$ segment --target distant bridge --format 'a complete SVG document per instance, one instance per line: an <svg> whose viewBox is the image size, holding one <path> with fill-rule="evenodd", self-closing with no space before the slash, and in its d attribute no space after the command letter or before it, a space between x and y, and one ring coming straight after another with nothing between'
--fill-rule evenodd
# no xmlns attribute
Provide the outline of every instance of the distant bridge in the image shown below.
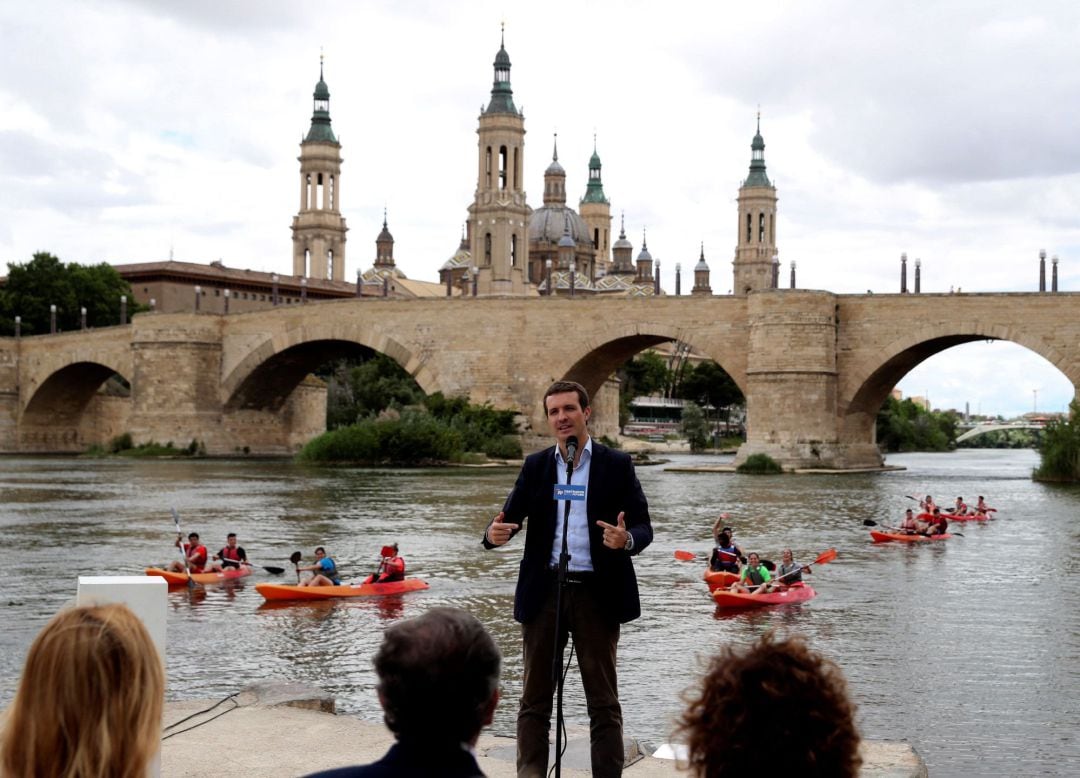
<svg viewBox="0 0 1080 778"><path fill-rule="evenodd" d="M1035 430L1040 430L1045 428L1046 424L1043 422L996 422L994 423L978 424L955 439L957 443L974 438L982 434L999 431L1018 430L1022 429Z"/></svg>

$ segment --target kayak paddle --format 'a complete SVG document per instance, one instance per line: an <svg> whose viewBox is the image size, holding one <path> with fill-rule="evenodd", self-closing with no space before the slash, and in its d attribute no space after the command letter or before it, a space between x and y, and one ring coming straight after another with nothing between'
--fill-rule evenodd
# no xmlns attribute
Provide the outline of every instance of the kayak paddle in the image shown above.
<svg viewBox="0 0 1080 778"><path fill-rule="evenodd" d="M912 532L888 525L880 524L872 520L867 519L863 521L863 525L868 527L879 526L884 529L891 530L897 533L917 535L923 533ZM947 533L949 534L961 537L965 537L961 532L955 531L950 528Z"/></svg>
<svg viewBox="0 0 1080 778"><path fill-rule="evenodd" d="M174 521L178 537L178 549L183 561L185 573L187 574L187 585L189 589L194 589L196 584L190 572L187 555L183 547L183 537L180 525L179 516L177 511L174 506L171 510Z"/></svg>
<svg viewBox="0 0 1080 778"><path fill-rule="evenodd" d="M693 561L697 559L704 559L704 555L700 556L692 552L681 550L677 550L673 553L675 558L682 561Z"/></svg>

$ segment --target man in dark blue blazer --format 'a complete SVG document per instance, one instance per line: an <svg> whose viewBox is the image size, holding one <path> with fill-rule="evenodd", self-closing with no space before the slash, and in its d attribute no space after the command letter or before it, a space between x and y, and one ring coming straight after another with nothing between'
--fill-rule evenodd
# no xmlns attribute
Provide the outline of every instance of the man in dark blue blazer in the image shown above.
<svg viewBox="0 0 1080 778"><path fill-rule="evenodd" d="M373 661L379 681L377 689L386 725L398 740L382 759L368 766L338 768L313 774L311 778L484 778L472 751L482 728L491 723L499 697L498 685L501 656L493 640L478 619L456 608L433 608L419 617L396 623L386 630L382 644Z"/></svg>
<svg viewBox="0 0 1080 778"><path fill-rule="evenodd" d="M515 595L514 618L522 624L524 663L523 689L517 724L519 776L541 778L546 774L554 683L552 670L557 650L560 657L569 635L573 636L589 711L593 776L621 776L624 759L621 707L618 696L616 656L620 625L640 616L638 589L631 556L643 550L653 539L647 503L629 456L591 440L586 427L591 414L587 391L577 383L560 380L547 389L544 399L546 418L558 445L527 457L514 487L502 510L485 529L483 544L488 549L508 543L528 518L529 524ZM566 484L567 441L578 442L569 486L585 487L585 499L556 500L555 485ZM566 583L562 590L560 631L556 636L556 598L558 594L558 565L563 543L565 504L570 506L565 532L569 559Z"/></svg>

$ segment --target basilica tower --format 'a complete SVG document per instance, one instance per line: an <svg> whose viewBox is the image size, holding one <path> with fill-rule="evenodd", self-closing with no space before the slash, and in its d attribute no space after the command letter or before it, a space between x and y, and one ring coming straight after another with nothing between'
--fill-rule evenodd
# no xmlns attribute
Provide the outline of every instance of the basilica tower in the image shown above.
<svg viewBox="0 0 1080 778"><path fill-rule="evenodd" d="M595 272L597 276L607 274L611 267L610 233L611 223L610 204L604 193L601 177L601 161L596 150L594 137L594 151L589 163L589 176L586 192L579 205L580 216L588 226L595 252Z"/></svg>
<svg viewBox="0 0 1080 778"><path fill-rule="evenodd" d="M752 291L774 288L774 264L778 256L775 239L777 200L776 190L767 177L764 156L765 144L760 132L760 113L757 128L751 147L752 155L749 174L738 191L738 238L734 264L734 279L733 294L744 295Z"/></svg>
<svg viewBox="0 0 1080 778"><path fill-rule="evenodd" d="M344 281L345 247L347 227L340 208L340 169L341 165L340 146L331 128L329 109L329 90L323 78L322 62L320 57L320 78L313 93L314 107L310 129L300 145L300 210L293 220L293 276Z"/></svg>
<svg viewBox="0 0 1080 778"><path fill-rule="evenodd" d="M523 187L524 147L524 116L514 105L510 80L510 60L502 40L494 62L494 81L489 104L480 113L478 131L478 177L474 203L468 207L472 262L478 269L477 294L524 294L526 290L525 274L529 252L527 235L530 212Z"/></svg>

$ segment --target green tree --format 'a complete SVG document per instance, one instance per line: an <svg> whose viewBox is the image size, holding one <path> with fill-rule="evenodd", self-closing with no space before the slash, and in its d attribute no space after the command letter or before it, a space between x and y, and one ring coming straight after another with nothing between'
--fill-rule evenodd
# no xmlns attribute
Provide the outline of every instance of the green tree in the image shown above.
<svg viewBox="0 0 1080 778"><path fill-rule="evenodd" d="M620 382L620 399L619 420L620 428L628 422L630 415L630 403L635 397L665 395L674 378L664 359L654 351L649 350L623 365L618 372Z"/></svg>
<svg viewBox="0 0 1080 778"><path fill-rule="evenodd" d="M681 431L688 440L692 452L699 452L708 447L710 426L702 408L692 401L687 401L683 408L681 422Z"/></svg>
<svg viewBox="0 0 1080 778"><path fill-rule="evenodd" d="M954 446L957 435L958 415L952 411L939 412L927 410L908 399L898 400L890 395L879 411L877 419L877 443L888 452L913 451L945 451Z"/></svg>
<svg viewBox="0 0 1080 778"><path fill-rule="evenodd" d="M1037 480L1071 482L1080 481L1080 421L1078 417L1080 406L1075 399L1070 405L1070 418L1051 421L1043 431L1039 445L1040 465L1033 473L1033 477Z"/></svg>
<svg viewBox="0 0 1080 778"><path fill-rule="evenodd" d="M87 327L113 326L120 323L120 296L128 297L128 317L146 309L135 303L130 285L111 265L104 263L90 266L73 263L65 265L55 256L46 252L39 252L26 264L11 263L6 283L0 291L0 333L7 335L14 334L14 316L21 316L21 331L25 334L40 334L50 332L50 305L57 305L57 329L64 332L79 329L82 306L87 309Z"/></svg>
<svg viewBox="0 0 1080 778"><path fill-rule="evenodd" d="M328 385L327 406L327 428L334 429L354 423L361 419L377 415L388 408L401 408L422 403L425 396L415 381L397 362L384 354L378 353L358 363L354 360L340 360L332 365L328 374L323 376Z"/></svg>

